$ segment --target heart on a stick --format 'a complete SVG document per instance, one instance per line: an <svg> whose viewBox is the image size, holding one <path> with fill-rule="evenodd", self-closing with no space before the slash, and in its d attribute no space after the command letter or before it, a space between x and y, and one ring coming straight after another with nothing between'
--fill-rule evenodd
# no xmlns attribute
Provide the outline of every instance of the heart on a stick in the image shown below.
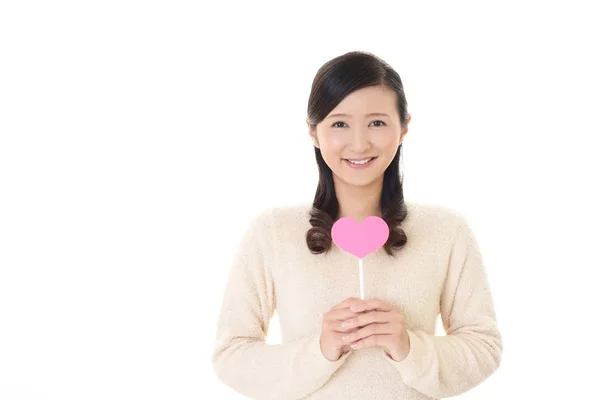
<svg viewBox="0 0 600 400"><path fill-rule="evenodd" d="M386 222L382 219L376 216L370 216L363 220L360 224L351 217L344 217L337 220L334 224L331 230L331 235L334 242L338 246L343 250L361 259L367 255L375 252L385 244L389 236L389 228Z"/></svg>

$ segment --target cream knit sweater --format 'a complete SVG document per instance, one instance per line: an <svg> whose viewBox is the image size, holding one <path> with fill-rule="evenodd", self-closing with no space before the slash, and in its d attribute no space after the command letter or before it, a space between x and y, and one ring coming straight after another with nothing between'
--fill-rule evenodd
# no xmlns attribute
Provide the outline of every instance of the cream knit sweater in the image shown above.
<svg viewBox="0 0 600 400"><path fill-rule="evenodd" d="M330 252L317 255L311 254L304 239L309 227L310 204L270 208L256 216L245 234L231 267L219 315L213 361L215 373L222 382L249 398L267 400L350 400L435 399L458 395L481 383L499 367L503 346L481 252L473 232L463 214L447 207L406 201L408 214L402 225L408 239L406 244L393 258L382 249L363 258L365 299L379 298L398 308L403 313L410 340L410 352L405 360L397 362L387 357L380 347L352 350L333 363L326 359L320 350L321 316L336 304L349 297L360 297L358 259L332 244ZM276 309L280 322L282 344L265 344L270 321ZM436 320L440 313L446 336L434 336Z"/></svg>

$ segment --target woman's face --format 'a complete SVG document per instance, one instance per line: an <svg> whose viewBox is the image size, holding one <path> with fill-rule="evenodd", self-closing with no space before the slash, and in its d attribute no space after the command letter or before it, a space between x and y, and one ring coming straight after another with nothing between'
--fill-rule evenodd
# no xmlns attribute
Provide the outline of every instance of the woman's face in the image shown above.
<svg viewBox="0 0 600 400"><path fill-rule="evenodd" d="M314 144L319 148L325 162L332 170L335 181L352 186L366 186L383 181L384 172L393 159L399 146L407 132L408 128L401 129L399 113L396 108L396 97L395 92L386 86L371 86L354 91L341 101L315 129L308 128ZM411 118L409 114L408 123Z"/></svg>

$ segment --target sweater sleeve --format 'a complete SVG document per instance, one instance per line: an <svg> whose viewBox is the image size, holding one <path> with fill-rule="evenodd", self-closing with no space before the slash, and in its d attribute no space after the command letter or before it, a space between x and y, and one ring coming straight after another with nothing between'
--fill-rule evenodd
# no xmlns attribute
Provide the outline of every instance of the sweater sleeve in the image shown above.
<svg viewBox="0 0 600 400"><path fill-rule="evenodd" d="M263 400L295 400L305 397L323 386L348 357L350 352L343 355L339 360L332 362L325 358L320 349L320 330L297 340L281 344L269 344L265 342L270 321L275 310L274 285L268 263L269 246L277 246L274 236L271 231L273 214L272 209L263 212L251 222L234 257L226 285L217 325L216 343L212 355L212 364L217 377L225 384L239 393L254 399Z"/></svg>
<svg viewBox="0 0 600 400"><path fill-rule="evenodd" d="M479 245L465 217L461 214L449 261L447 274L440 300L441 316L446 336L435 336L419 330L407 329L410 342L410 348L408 356L400 362L387 358L397 369L405 383L426 395L435 398L444 398L459 395L475 387L496 371L500 364L503 348L502 338L497 324L493 301Z"/></svg>

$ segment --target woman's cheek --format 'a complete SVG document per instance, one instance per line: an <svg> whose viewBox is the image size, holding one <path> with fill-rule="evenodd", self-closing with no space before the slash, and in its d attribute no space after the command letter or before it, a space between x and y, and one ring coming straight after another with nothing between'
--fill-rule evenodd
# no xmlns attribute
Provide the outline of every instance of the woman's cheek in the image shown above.
<svg viewBox="0 0 600 400"><path fill-rule="evenodd" d="M331 145L331 147L333 151L338 153L343 149L344 145L344 140L340 134L335 134L337 135L332 136Z"/></svg>

